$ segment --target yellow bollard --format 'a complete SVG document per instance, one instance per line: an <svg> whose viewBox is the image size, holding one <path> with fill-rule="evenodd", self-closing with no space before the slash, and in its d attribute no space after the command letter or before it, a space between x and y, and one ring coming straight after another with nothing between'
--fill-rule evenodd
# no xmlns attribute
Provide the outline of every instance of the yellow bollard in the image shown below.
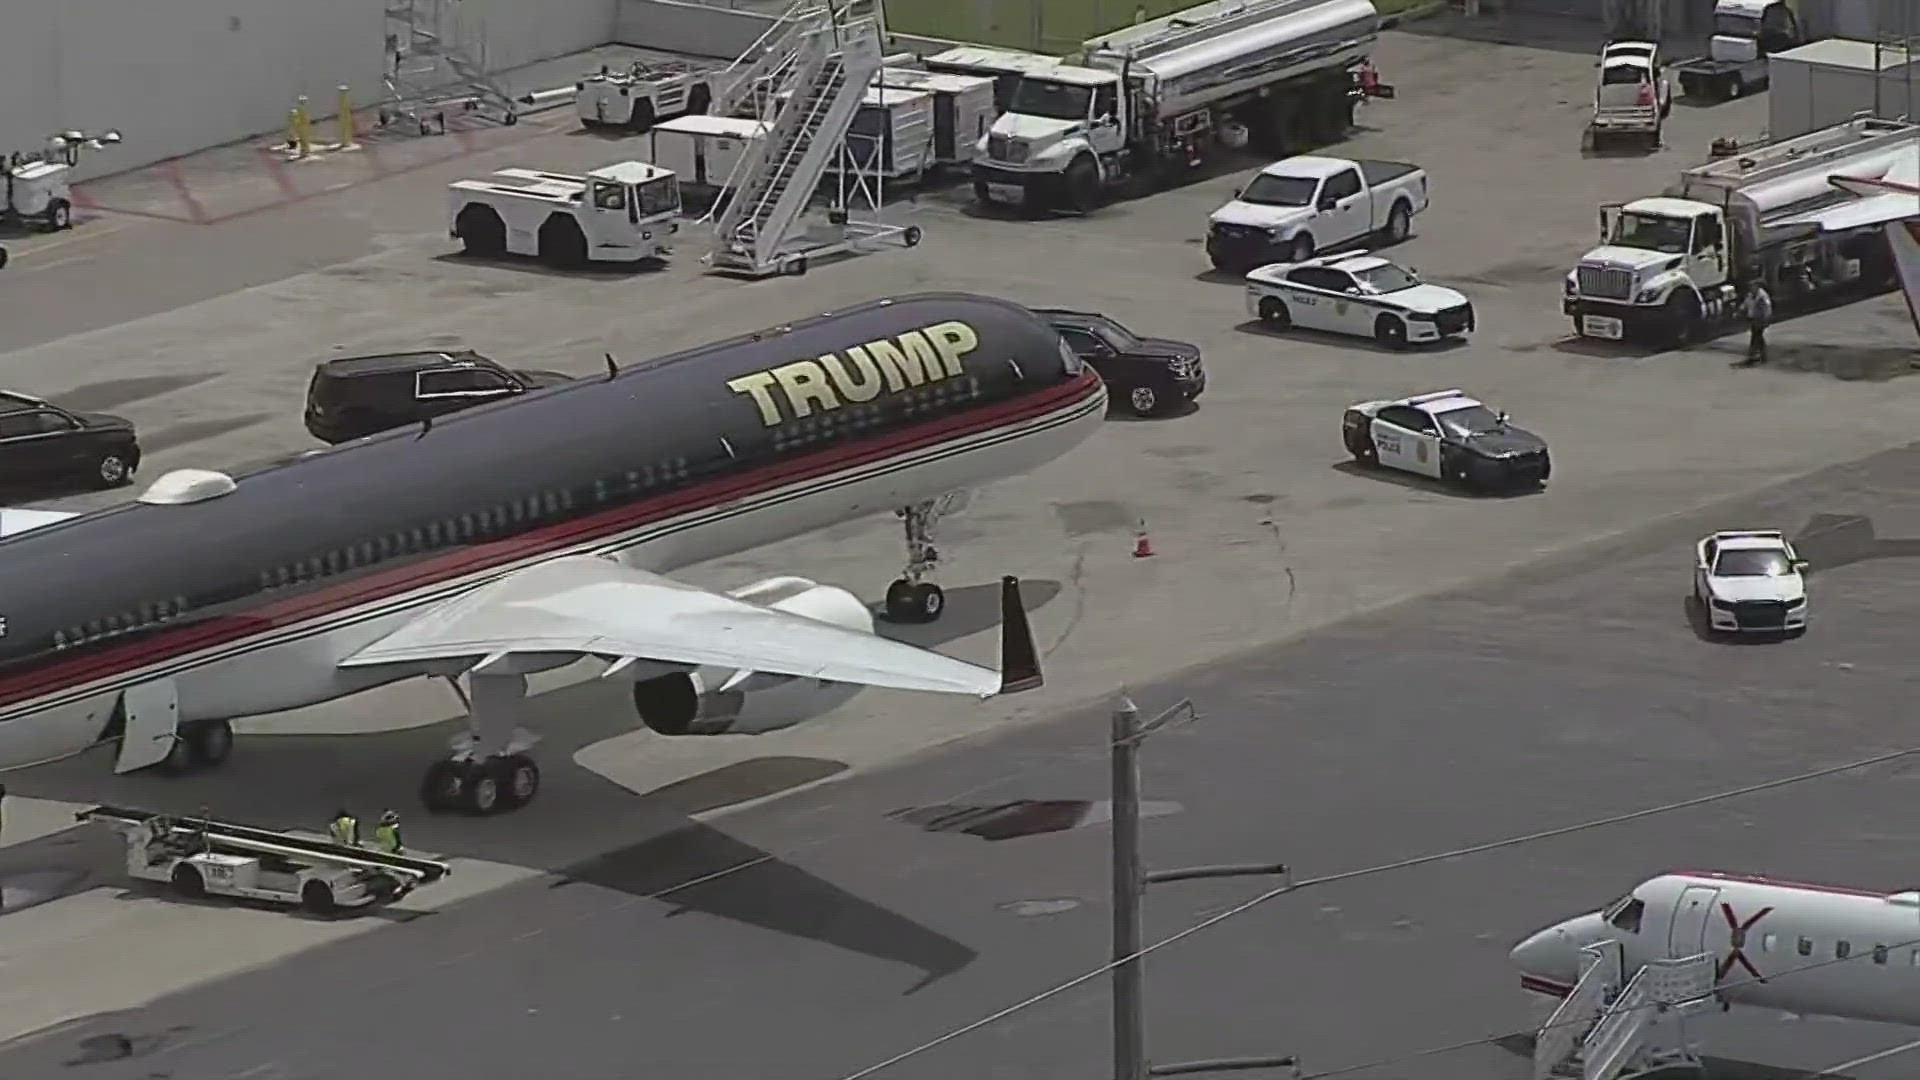
<svg viewBox="0 0 1920 1080"><path fill-rule="evenodd" d="M354 114L350 98L350 88L344 84L337 88L337 110L340 133L339 149L344 150L357 148Z"/></svg>
<svg viewBox="0 0 1920 1080"><path fill-rule="evenodd" d="M290 146L296 157L303 158L309 155L311 148L311 123L307 96L298 96L290 117Z"/></svg>

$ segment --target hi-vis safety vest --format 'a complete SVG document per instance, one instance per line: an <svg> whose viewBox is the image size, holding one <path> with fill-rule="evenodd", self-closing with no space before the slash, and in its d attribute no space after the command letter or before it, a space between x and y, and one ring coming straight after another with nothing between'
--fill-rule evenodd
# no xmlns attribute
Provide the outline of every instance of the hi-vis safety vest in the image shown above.
<svg viewBox="0 0 1920 1080"><path fill-rule="evenodd" d="M401 851L401 842L398 825L383 824L376 827L374 834L374 844L377 849L390 853L397 854Z"/></svg>
<svg viewBox="0 0 1920 1080"><path fill-rule="evenodd" d="M333 842L345 845L358 845L358 824L356 819L350 816L344 816L334 820L330 826L330 832Z"/></svg>

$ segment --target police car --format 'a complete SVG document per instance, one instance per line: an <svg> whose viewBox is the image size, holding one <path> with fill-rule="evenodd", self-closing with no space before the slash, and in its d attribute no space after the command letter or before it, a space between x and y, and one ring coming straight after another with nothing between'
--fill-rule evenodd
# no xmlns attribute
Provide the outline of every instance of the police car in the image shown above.
<svg viewBox="0 0 1920 1080"><path fill-rule="evenodd" d="M1379 255L1362 253L1324 256L1297 263L1278 263L1257 268L1246 275L1246 303L1249 314L1279 331L1294 327L1371 337L1390 350L1466 334L1476 326L1473 305L1458 291L1422 282L1414 273Z"/></svg>
<svg viewBox="0 0 1920 1080"><path fill-rule="evenodd" d="M1510 424L1506 415L1454 388L1397 399L1357 403L1345 411L1342 426L1343 441L1351 456L1362 465L1387 467L1459 484L1473 491L1544 484L1552 471L1548 446L1540 436Z"/></svg>
<svg viewBox="0 0 1920 1080"><path fill-rule="evenodd" d="M1808 601L1804 577L1806 565L1780 530L1730 530L1715 532L1696 543L1693 594L1713 631L1792 633L1803 632L1807 625Z"/></svg>

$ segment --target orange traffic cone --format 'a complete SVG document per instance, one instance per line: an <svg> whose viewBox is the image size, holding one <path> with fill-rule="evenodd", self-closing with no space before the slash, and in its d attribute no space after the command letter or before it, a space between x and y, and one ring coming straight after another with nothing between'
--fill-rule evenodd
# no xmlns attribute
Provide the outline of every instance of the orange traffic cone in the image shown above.
<svg viewBox="0 0 1920 1080"><path fill-rule="evenodd" d="M1144 520L1142 520L1136 532L1136 542L1132 553L1135 558L1152 557L1154 553Z"/></svg>

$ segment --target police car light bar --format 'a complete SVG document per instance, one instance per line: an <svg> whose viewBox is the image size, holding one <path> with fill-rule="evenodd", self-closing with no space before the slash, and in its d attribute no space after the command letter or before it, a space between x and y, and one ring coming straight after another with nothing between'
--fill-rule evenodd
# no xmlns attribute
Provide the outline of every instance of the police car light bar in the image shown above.
<svg viewBox="0 0 1920 1080"><path fill-rule="evenodd" d="M1714 534L1716 538L1743 538L1784 540L1784 533L1779 530L1733 530L1729 531L1721 531Z"/></svg>
<svg viewBox="0 0 1920 1080"><path fill-rule="evenodd" d="M1458 387L1444 390L1429 392L1404 398L1401 403L1408 405L1421 404L1465 396L1463 390Z"/></svg>

